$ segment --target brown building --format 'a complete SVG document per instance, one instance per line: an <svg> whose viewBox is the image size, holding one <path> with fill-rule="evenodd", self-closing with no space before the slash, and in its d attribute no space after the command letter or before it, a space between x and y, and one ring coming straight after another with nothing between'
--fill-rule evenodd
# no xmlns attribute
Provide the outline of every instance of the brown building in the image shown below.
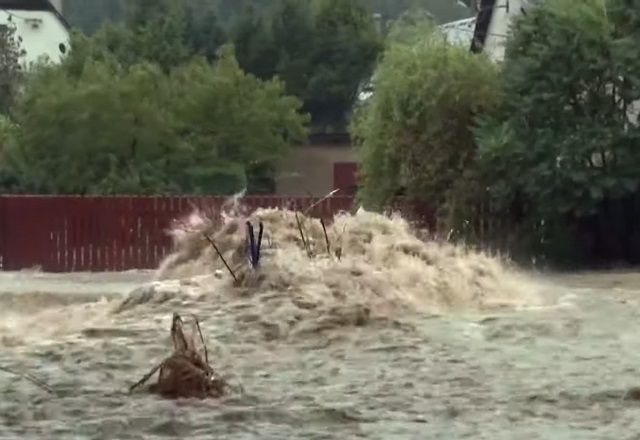
<svg viewBox="0 0 640 440"><path fill-rule="evenodd" d="M276 194L283 196L323 196L336 189L340 189L340 195L350 195L354 193L356 188L356 182L357 154L347 134L321 134L311 135L307 144L297 147L282 164L276 177Z"/></svg>

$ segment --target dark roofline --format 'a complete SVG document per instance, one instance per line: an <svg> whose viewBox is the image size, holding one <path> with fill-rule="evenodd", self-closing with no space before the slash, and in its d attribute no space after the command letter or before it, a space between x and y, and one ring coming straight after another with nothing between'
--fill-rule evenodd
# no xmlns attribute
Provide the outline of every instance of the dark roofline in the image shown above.
<svg viewBox="0 0 640 440"><path fill-rule="evenodd" d="M64 26L67 30L71 29L70 25L61 13L53 6L49 0L0 0L0 10L6 9L28 11L45 11L53 13Z"/></svg>
<svg viewBox="0 0 640 440"><path fill-rule="evenodd" d="M480 9L478 13L471 46L471 51L475 53L480 53L483 49L492 19L496 0L481 0Z"/></svg>

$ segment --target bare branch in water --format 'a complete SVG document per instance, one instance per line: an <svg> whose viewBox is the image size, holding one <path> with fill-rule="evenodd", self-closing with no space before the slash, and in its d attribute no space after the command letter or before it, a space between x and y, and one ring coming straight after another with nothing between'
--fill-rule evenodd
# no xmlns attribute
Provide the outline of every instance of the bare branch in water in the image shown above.
<svg viewBox="0 0 640 440"><path fill-rule="evenodd" d="M304 248L306 251L309 257L311 257L311 251L308 245L308 243L305 237L302 225L298 215L298 211L295 211L295 216L297 224L302 241Z"/></svg>
<svg viewBox="0 0 640 440"><path fill-rule="evenodd" d="M12 375L25 379L29 381L35 385L51 394L57 396L57 393L51 388L43 382L28 374L16 372L9 368L0 366L0 370Z"/></svg>
<svg viewBox="0 0 640 440"><path fill-rule="evenodd" d="M136 383L129 388L129 393L131 393L137 388L143 385L164 365L164 361L156 366L141 379Z"/></svg>
<svg viewBox="0 0 640 440"><path fill-rule="evenodd" d="M206 364L209 365L208 350L201 329L198 318L194 315L193 316L194 320L204 349L204 353Z"/></svg>
<svg viewBox="0 0 640 440"><path fill-rule="evenodd" d="M330 256L331 254L331 250L330 243L327 232L324 220L321 217L320 221L324 233L326 244L327 252Z"/></svg>
<svg viewBox="0 0 640 440"><path fill-rule="evenodd" d="M207 234L203 234L206 239L211 245L217 253L236 283L238 282L238 278L236 276L234 272L229 265L218 248L215 243Z"/></svg>
<svg viewBox="0 0 640 440"><path fill-rule="evenodd" d="M315 207L324 201L332 197L341 190L339 189L335 189L325 196L313 204L308 207L302 214L306 215Z"/></svg>

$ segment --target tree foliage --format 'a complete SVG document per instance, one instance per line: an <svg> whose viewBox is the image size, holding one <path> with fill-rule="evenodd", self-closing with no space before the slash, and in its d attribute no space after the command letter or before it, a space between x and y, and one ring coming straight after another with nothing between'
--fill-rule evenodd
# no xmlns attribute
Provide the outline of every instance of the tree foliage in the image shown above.
<svg viewBox="0 0 640 440"><path fill-rule="evenodd" d="M596 214L610 201L622 199L637 192L640 181L640 132L636 101L640 99L640 59L637 55L640 41L637 1L634 9L627 0L586 0L578 3L568 0L547 0L516 21L513 36L508 45L503 74L505 98L503 112L487 121L479 132L479 136L484 167L492 175L491 193L506 207L518 206L522 216L534 223L561 224Z"/></svg>
<svg viewBox="0 0 640 440"><path fill-rule="evenodd" d="M363 202L370 207L380 207L402 191L411 199L426 201L437 206L442 206L460 182L466 181L467 174L475 169L476 145L473 130L476 115L493 111L500 101L497 69L486 57L474 55L464 48L448 44L440 33L424 23L418 23L412 28L394 32L399 38L390 43L373 77L375 93L369 102L359 110L352 126L352 133L360 146L361 156L360 184L361 188L359 195Z"/></svg>
<svg viewBox="0 0 640 440"><path fill-rule="evenodd" d="M0 113L7 113L16 98L22 76L22 69L20 63L20 58L22 54L20 43L15 34L15 27L10 24L5 25L0 25Z"/></svg>
<svg viewBox="0 0 640 440"><path fill-rule="evenodd" d="M381 41L371 14L356 0L315 0L311 2L300 0L274 0L270 8L262 14L252 6L246 7L231 30L231 38L236 48L241 66L246 70L262 78L279 77L287 84L287 90L304 101L306 110L310 112L315 122L333 124L343 122L354 101L359 85L371 73L381 47Z"/></svg>
<svg viewBox="0 0 640 440"><path fill-rule="evenodd" d="M4 181L14 182L12 190L41 193L230 193L246 187L249 170L260 164L272 163L285 154L290 145L304 135L304 117L298 112L300 105L296 99L284 95L284 86L276 81L263 82L242 72L229 49L222 53L218 62L212 66L203 59L197 59L167 74L156 64L143 62L124 67L112 56L104 53L99 57L85 55L93 49L85 39L73 45L78 48L58 67L48 66L38 69L28 79L24 95L18 100L15 110L15 140L5 148Z"/></svg>

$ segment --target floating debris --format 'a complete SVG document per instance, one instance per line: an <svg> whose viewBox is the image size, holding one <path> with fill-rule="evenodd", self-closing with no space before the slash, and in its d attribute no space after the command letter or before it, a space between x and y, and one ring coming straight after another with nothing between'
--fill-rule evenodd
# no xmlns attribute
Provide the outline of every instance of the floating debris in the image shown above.
<svg viewBox="0 0 640 440"><path fill-rule="evenodd" d="M209 363L208 352L200 327L198 319L194 317L195 325L203 347L204 353L200 353L196 348L194 339L195 335L195 328L189 338L185 335L183 319L174 312L171 329L171 336L174 352L167 358L155 367L140 380L130 387L130 393L142 386L158 372L158 378L156 383L149 386L147 390L152 393L171 399L184 398L218 398L225 395L229 387L226 381L217 375Z"/></svg>
<svg viewBox="0 0 640 440"><path fill-rule="evenodd" d="M0 366L0 371L22 378L32 383L38 387L53 395L57 395L55 391L46 384L38 379L28 374L24 373L20 373L6 367Z"/></svg>

